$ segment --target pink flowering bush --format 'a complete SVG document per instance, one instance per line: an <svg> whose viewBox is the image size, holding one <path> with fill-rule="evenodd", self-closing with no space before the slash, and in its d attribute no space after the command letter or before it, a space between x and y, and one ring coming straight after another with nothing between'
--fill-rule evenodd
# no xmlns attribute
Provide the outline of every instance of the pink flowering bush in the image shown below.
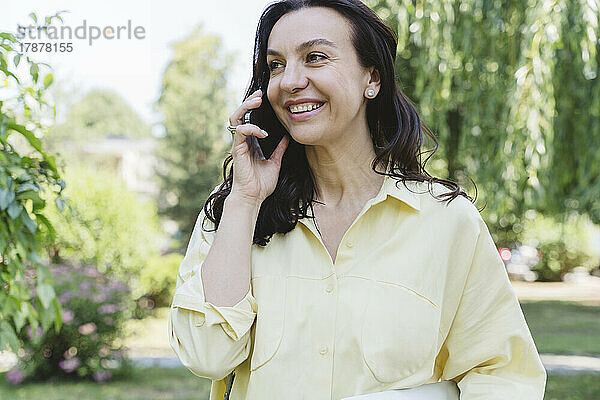
<svg viewBox="0 0 600 400"><path fill-rule="evenodd" d="M31 329L23 329L20 333L20 338L23 344L18 365L6 375L6 379L15 384L28 380L44 380L50 378L69 378L92 379L99 382L108 380L119 375L129 374L132 366L125 356L125 349L118 346L118 339L124 336L124 322L130 317L134 303L131 298L128 286L124 283L99 272L94 266L66 262L59 265L51 265L50 270L54 278L56 294L63 309L63 326L58 334L53 328L44 333L40 327L35 333Z"/></svg>

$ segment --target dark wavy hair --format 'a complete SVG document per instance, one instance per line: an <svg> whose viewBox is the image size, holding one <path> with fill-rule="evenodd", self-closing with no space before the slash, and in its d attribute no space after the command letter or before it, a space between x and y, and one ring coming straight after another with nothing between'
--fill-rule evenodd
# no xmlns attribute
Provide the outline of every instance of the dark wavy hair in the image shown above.
<svg viewBox="0 0 600 400"><path fill-rule="evenodd" d="M369 129L376 156L372 162L372 168L376 173L393 177L404 183L408 181L428 182L429 192L438 200L449 202L461 195L474 202L455 182L433 177L425 171L424 165L439 147L435 137L422 122L414 106L398 87L394 70L397 42L396 34L368 7L359 0L283 0L268 5L261 15L256 32L253 62L253 76L244 98L261 88L263 95L261 106L252 112L252 122L268 132L269 136L259 141L253 137L247 138L252 156L256 156L258 145L267 159L284 136L289 134L277 117L265 94L270 77L266 54L268 39L274 25L285 14L308 7L328 7L338 12L349 21L351 28L351 40L362 66L366 68L375 67L380 75L380 91L374 99L368 100L366 111ZM253 243L265 246L274 233L287 233L295 227L299 218L315 218L306 212L315 200L315 182L306 157L305 145L298 143L289 135L289 144L283 157L278 181L273 193L265 199L261 205L253 237ZM223 164L223 183L209 197L204 206L205 216L218 227L222 214L225 199L231 191L233 180L233 164L228 171L228 165L234 160L230 152ZM422 130L426 131L435 143L435 149L424 152L420 151L423 139ZM432 190L432 182L439 182L451 190L436 197ZM421 154L432 152L421 165ZM390 173L378 171L377 166L382 168Z"/></svg>

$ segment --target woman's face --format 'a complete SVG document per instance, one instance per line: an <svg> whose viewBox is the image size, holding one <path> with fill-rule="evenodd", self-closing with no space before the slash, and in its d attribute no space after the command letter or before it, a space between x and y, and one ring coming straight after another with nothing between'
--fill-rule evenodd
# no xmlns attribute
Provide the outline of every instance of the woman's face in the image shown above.
<svg viewBox="0 0 600 400"><path fill-rule="evenodd" d="M267 62L270 72L270 78L267 90L267 96L279 120L297 142L309 145L332 143L345 133L362 126L366 126L366 104L364 94L367 87L373 87L377 93L379 86L370 85L372 68L367 70L361 66L351 40L351 27L345 18L335 10L323 7L312 7L288 13L278 20L274 26L267 42ZM290 108L288 102L297 102L314 107L312 111Z"/></svg>

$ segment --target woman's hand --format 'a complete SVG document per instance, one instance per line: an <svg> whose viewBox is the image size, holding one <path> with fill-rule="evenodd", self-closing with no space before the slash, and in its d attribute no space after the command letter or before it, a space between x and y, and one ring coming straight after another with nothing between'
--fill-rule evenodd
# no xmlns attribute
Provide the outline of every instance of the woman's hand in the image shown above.
<svg viewBox="0 0 600 400"><path fill-rule="evenodd" d="M236 126L236 131L233 135L232 151L233 163L233 183L230 195L235 195L246 201L255 202L260 205L274 190L278 180L282 157L290 140L287 135L282 138L268 160L263 155L257 140L267 137L266 132L256 125L248 123L243 125L243 118L245 113L260 106L262 99L262 91L259 89L249 96L229 118L230 125Z"/></svg>

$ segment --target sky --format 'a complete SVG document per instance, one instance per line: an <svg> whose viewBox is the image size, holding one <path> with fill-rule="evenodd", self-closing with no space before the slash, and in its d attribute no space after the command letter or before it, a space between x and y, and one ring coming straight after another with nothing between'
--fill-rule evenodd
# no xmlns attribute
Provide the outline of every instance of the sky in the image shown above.
<svg viewBox="0 0 600 400"><path fill-rule="evenodd" d="M36 61L49 63L53 68L53 74L58 90L55 95L58 120L64 119L65 108L61 106L95 88L110 89L120 94L147 123L157 124L161 118L152 108L159 95L162 75L172 55L171 44L184 39L197 25L202 24L206 32L220 36L223 44L223 52L236 55L228 86L240 103L250 78L254 36L259 17L264 9L273 0L220 0L216 1L200 0L145 1L137 0L105 0L100 2L67 0L2 0L3 11L0 15L0 30L16 33L18 24L29 25L33 23L27 14L34 12L41 18L63 10L69 11L62 14L65 26L69 26L74 30L85 23L87 40L75 38L55 41L73 44L73 52L28 53ZM132 31L139 25L137 40L133 34L130 40L126 35L127 30L122 30L120 39L109 40L102 38L89 43L90 27L95 26L101 29L108 27L127 26L131 20ZM62 26L57 20L56 26Z"/></svg>

